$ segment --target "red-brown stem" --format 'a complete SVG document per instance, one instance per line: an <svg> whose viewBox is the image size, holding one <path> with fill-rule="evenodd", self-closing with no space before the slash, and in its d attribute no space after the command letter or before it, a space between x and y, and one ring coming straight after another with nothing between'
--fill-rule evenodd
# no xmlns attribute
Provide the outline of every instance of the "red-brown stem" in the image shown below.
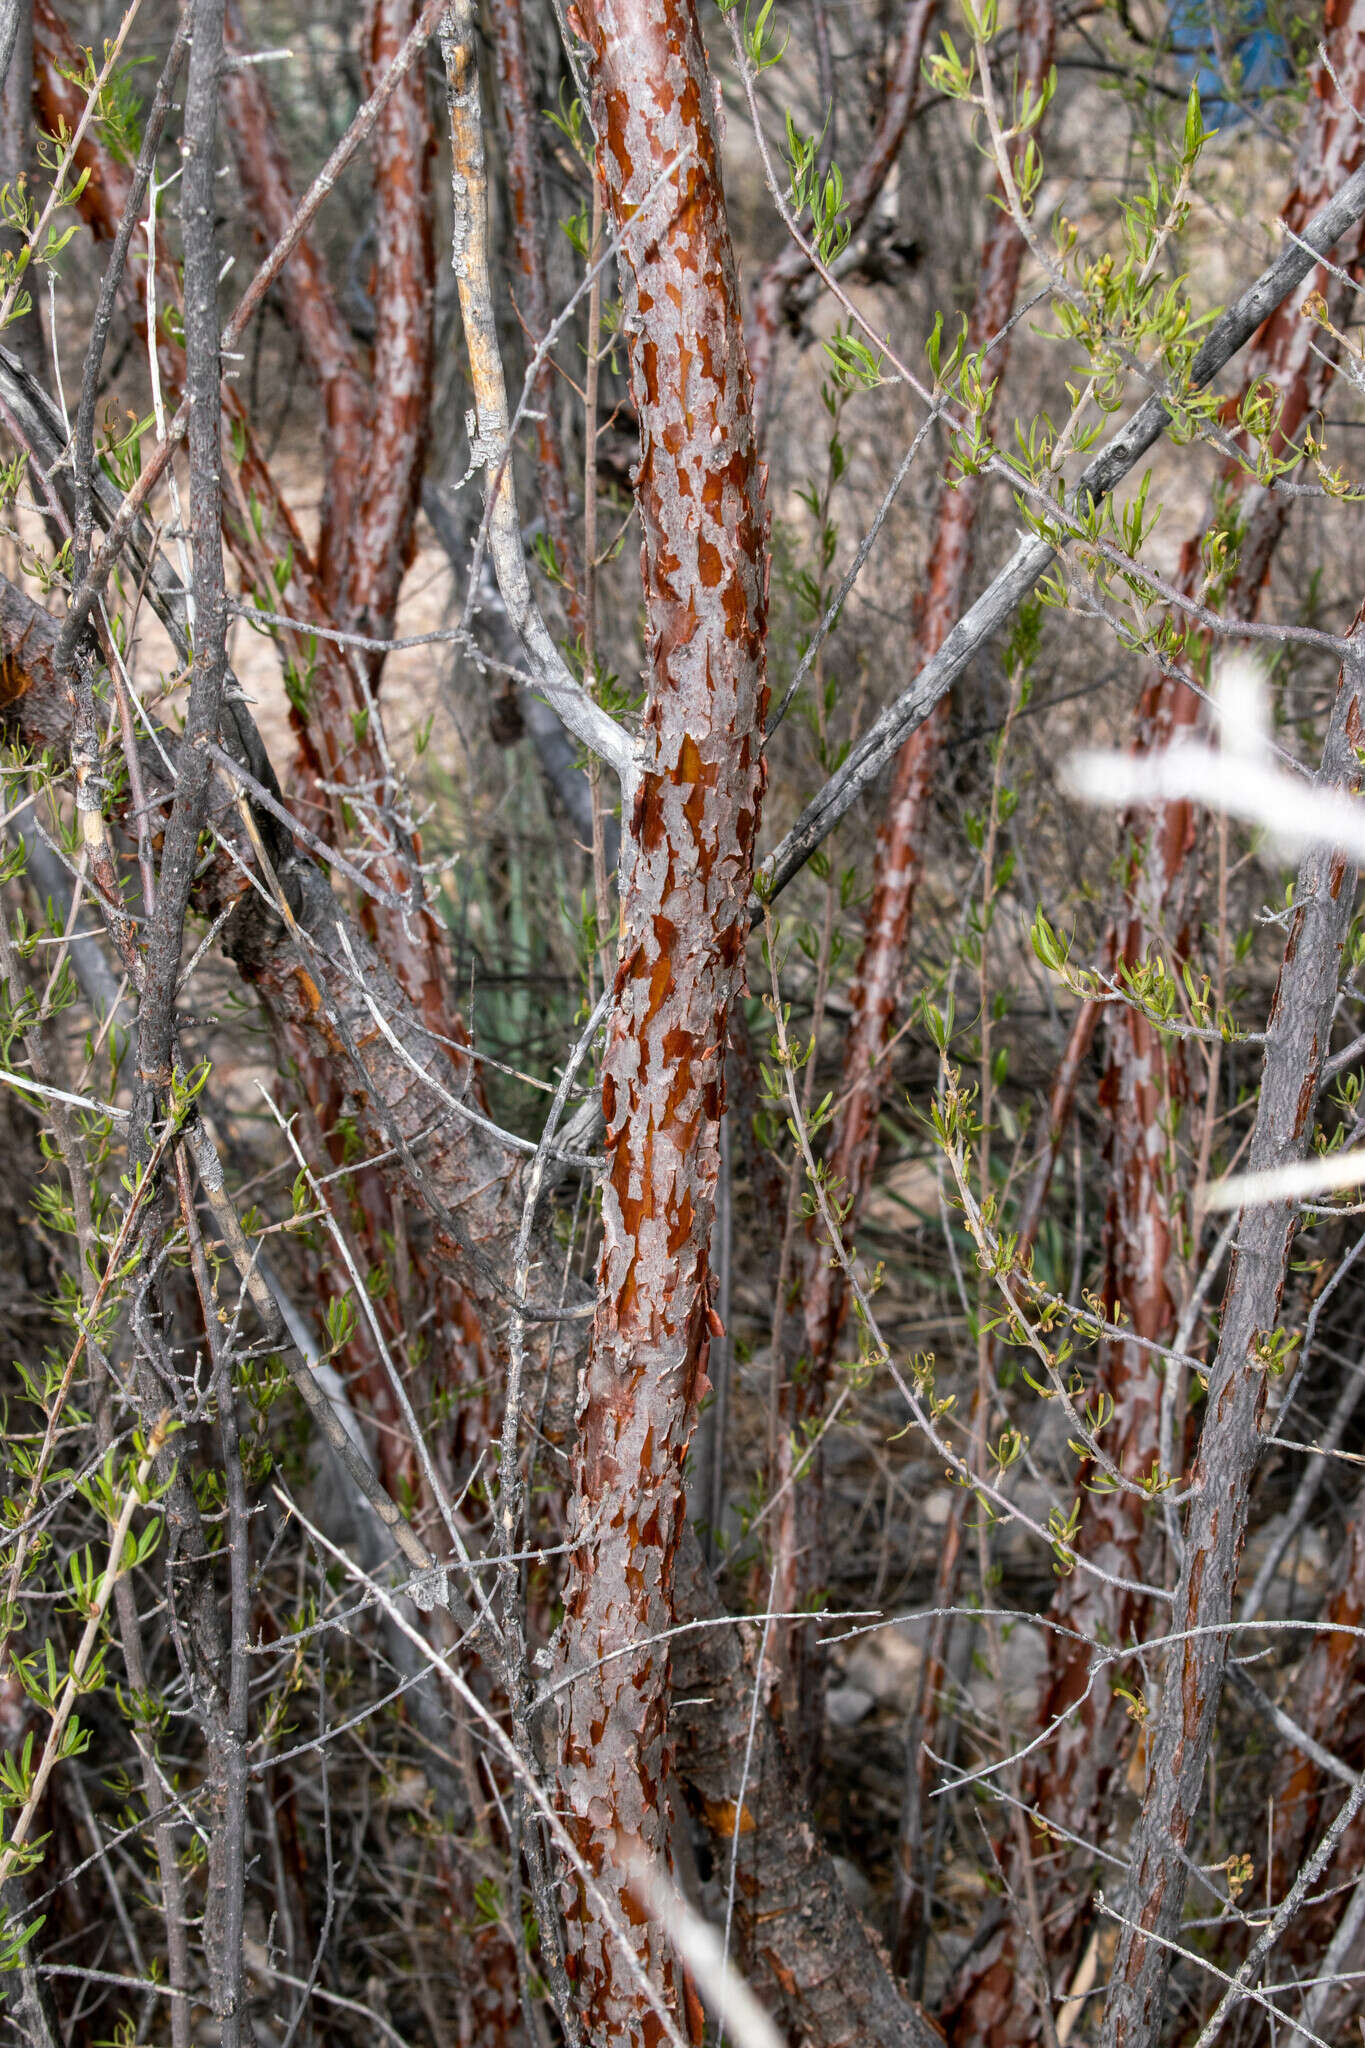
<svg viewBox="0 0 1365 2048"><path fill-rule="evenodd" d="M656 1638L672 1619L672 1572L684 1516L683 1466L705 1380L711 1311L708 1248L717 1184L727 1018L743 975L749 889L764 780L766 522L736 275L712 123L715 100L693 0L599 0L580 10L589 47L607 208L623 239L624 323L643 444L635 494L642 524L649 675L640 788L626 827L621 942L603 1064L607 1162L598 1304L575 1445L562 1664L579 1678L562 1697L559 1796L567 1827L645 1966L677 2007L682 1985L673 1960L629 1896L628 1859L667 1851L668 1656ZM570 1961L586 2034L616 2044L653 2044L661 2030L601 1918L577 1887L569 1908ZM639 1649L602 1667L596 1660L634 1643Z"/></svg>
<svg viewBox="0 0 1365 2048"><path fill-rule="evenodd" d="M370 440L352 455L360 468L355 535L350 550L342 616L348 628L382 639L390 632L402 579L410 563L427 444L433 368L435 253L433 219L432 164L435 140L423 70L414 65L390 96L375 126L372 152L376 202L374 397ZM374 91L421 12L417 0L371 0L366 26L365 90ZM372 681L377 678L379 661L367 656Z"/></svg>
<svg viewBox="0 0 1365 2048"><path fill-rule="evenodd" d="M1092 1044L1099 1013L1099 1004L1083 1000L1078 1007L1049 1091L1046 1147L1034 1170L1021 1206L1018 1223L1021 1254L1026 1256L1035 1246L1048 1191L1065 1134L1071 1120L1077 1087Z"/></svg>
<svg viewBox="0 0 1365 2048"><path fill-rule="evenodd" d="M279 283L284 308L324 407L327 425L323 465L323 501L317 555L318 580L324 602L334 607L343 587L346 559L356 513L372 409L363 355L341 311L323 258L310 234L303 234ZM233 151L248 216L264 246L270 248L286 234L298 208L291 167L278 130L260 66L240 63L226 71L222 93L222 117ZM248 46L238 6L231 0L227 12L228 48L240 55Z"/></svg>
<svg viewBox="0 0 1365 2048"><path fill-rule="evenodd" d="M259 448L237 392L226 382L222 389L224 424L224 533L249 587L306 625L347 625L332 613L306 542ZM309 776L385 786L385 767L373 733L351 722L366 706L346 655L333 642L316 643L315 698L309 718L294 716ZM411 518L404 540L396 509L419 491L425 401L418 413L398 390L390 399L396 466L391 476L371 480L358 531L374 573L356 592L374 598L370 630L387 631L397 594L400 552L411 544ZM429 912L368 905L366 918L407 991L434 1029L453 1036L441 935ZM49 0L36 0L34 12L35 98L39 118L50 128L75 124L84 96L68 75L81 71L77 46ZM82 144L77 163L90 174L78 201L80 215L100 240L113 237L126 198L130 176L91 130ZM410 291L421 261L411 253L421 233L397 229L421 199L420 184L398 178L392 201L396 264ZM183 355L159 323L157 343L163 389L173 405L183 385ZM399 853L375 867L376 878L396 893L411 894L413 868L421 849L413 838L406 859ZM304 260L305 306L298 315L320 347L324 321L317 302L318 270L307 268L305 237L293 260ZM158 257L158 305L163 309L179 302L178 275L163 250ZM381 124L417 90L425 101L419 73L409 71L382 111ZM405 299L403 312L393 309L392 357L404 352L413 306ZM260 96L252 105L262 136L273 135L268 103ZM323 805L317 822L325 835L334 835L338 823L334 805ZM286 635L286 647L301 669L305 667L303 633ZM130 277L134 319L146 320L141 291ZM430 289L412 329L430 328ZM282 592L272 572L287 561L291 572ZM401 32L375 68L381 74L402 38ZM292 198L286 186L280 195L285 220L292 215ZM283 153L275 138L268 161L282 165ZM391 158L402 168L403 149L395 145ZM293 304L291 263L285 303ZM430 241L429 190L425 234ZM407 133L409 160L416 143ZM396 368L391 383L404 386Z"/></svg>
<svg viewBox="0 0 1365 2048"><path fill-rule="evenodd" d="M294 1037L311 1042L313 1063L347 1069L347 1043L355 1045L365 1076L354 1097L359 1134L366 1149L391 1152L387 1171L419 1208L422 1193L405 1162L391 1155L396 1139L421 1148L424 1184L461 1226L463 1243L432 1232L432 1254L449 1276L463 1282L489 1330L505 1314L505 1290L497 1276L510 1270L523 1216L523 1160L485 1128L449 1121L433 1134L424 1070L442 1078L445 1058L426 1036L402 991L363 933L348 921L325 874L265 818L262 826L279 872L286 874L299 925L312 942L309 973L283 921L249 894L228 929L231 957L265 1007L280 1055ZM936 2033L898 1989L845 1893L801 1802L776 1716L763 1715L754 1731L753 1782L763 1854L755 1888L738 1903L737 1927L762 1936L759 1985L809 2048L854 2048L869 2035L890 2048L935 2048ZM682 1642L701 1651L677 1677L685 1691L708 1699L707 1711L680 1717L678 1761L716 1858L728 1856L734 1834L734 1731L747 1726L751 1694L746 1666L731 1631L709 1627ZM73 707L55 666L58 622L0 576L0 707L5 729L31 747L73 748ZM683 1525L677 1619L714 1624L722 1610L691 1530ZM238 869L225 858L199 874L195 906L210 919L239 894ZM244 861L251 857L240 814L225 788L214 807L218 828ZM360 983L389 1019L406 1057L376 1030ZM534 1269L546 1275L559 1269L563 1255L546 1236ZM563 1364L574 1372L583 1349L581 1337L566 1331ZM360 982L353 978L338 939L339 923L360 969ZM572 1314L583 1292L571 1275L566 1306ZM266 765L255 735L249 753L260 768ZM477 1247L483 1263L472 1264L465 1245Z"/></svg>

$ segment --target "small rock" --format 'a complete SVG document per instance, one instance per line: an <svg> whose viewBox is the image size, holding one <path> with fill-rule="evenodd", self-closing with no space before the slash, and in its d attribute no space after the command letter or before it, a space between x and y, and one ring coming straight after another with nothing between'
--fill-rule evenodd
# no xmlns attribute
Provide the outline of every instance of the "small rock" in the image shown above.
<svg viewBox="0 0 1365 2048"><path fill-rule="evenodd" d="M862 1721L875 1705L873 1694L856 1685L846 1684L831 1688L826 1695L826 1717L833 1727L844 1729L852 1728Z"/></svg>
<svg viewBox="0 0 1365 2048"><path fill-rule="evenodd" d="M1265 1595L1264 1613L1271 1619L1281 1619L1292 1610L1301 1614L1304 1610L1304 1592L1320 1591L1328 1571L1327 1548L1321 1532L1310 1527L1299 1531L1281 1558L1274 1578ZM1282 1517L1276 1516L1249 1539L1245 1549L1241 1575L1242 1586L1249 1588L1255 1580L1270 1544L1279 1534L1283 1526Z"/></svg>
<svg viewBox="0 0 1365 2048"><path fill-rule="evenodd" d="M1016 1707L1030 1705L1037 1700L1046 1676L1048 1651L1045 1632L1030 1623L1022 1621L1001 1626L1001 1677L1006 1700ZM996 1691L989 1669L985 1640L980 1639L978 1649L979 1660L969 1683L969 1689L980 1710L989 1716L996 1708Z"/></svg>
<svg viewBox="0 0 1365 2048"><path fill-rule="evenodd" d="M912 1706L922 1658L921 1648L896 1624L855 1637L848 1651L839 1660L843 1682L870 1693L877 1704L893 1706L905 1712Z"/></svg>
<svg viewBox="0 0 1365 2048"><path fill-rule="evenodd" d="M866 1224L901 1233L921 1222L937 1218L939 1211L939 1173L932 1161L903 1157L879 1175L874 1189L867 1198L863 1219Z"/></svg>
<svg viewBox="0 0 1365 2048"><path fill-rule="evenodd" d="M1033 1696L1041 1686L1048 1667L1048 1647L1046 1634L1043 1630L1027 1622L1008 1624L1008 1633L1002 1628L1002 1664L1005 1683L1011 1691L1026 1696Z"/></svg>

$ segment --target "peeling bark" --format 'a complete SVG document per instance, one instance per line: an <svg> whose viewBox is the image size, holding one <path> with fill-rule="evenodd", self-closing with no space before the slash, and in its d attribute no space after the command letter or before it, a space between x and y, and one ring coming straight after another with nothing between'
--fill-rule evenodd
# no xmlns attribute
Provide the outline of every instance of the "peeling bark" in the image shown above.
<svg viewBox="0 0 1365 2048"><path fill-rule="evenodd" d="M414 64L387 101L376 126L372 148L377 249L374 295L376 326L372 374L374 395L370 439L351 454L360 466L355 533L349 550L343 610L346 627L380 639L391 633L401 582L412 559L428 432L433 369L435 256L432 181L434 134L423 67ZM368 96L386 72L419 17L418 0L371 0L366 23L364 89ZM366 657L373 679L378 678L379 657Z"/></svg>
<svg viewBox="0 0 1365 2048"><path fill-rule="evenodd" d="M278 287L285 315L298 340L324 408L327 428L323 472L323 500L317 556L318 578L324 601L334 606L344 584L346 558L360 494L360 480L371 416L371 393L361 349L341 313L323 257L310 233L302 236ZM290 163L278 132L261 66L240 64L226 70L222 83L222 113L249 216L264 246L281 240L295 214L296 199ZM247 49L246 33L235 0L227 9L228 48L236 53Z"/></svg>
<svg viewBox="0 0 1365 2048"><path fill-rule="evenodd" d="M683 1466L705 1380L711 1316L708 1249L717 1183L727 1017L743 978L747 909L764 778L766 523L735 272L712 122L714 95L692 0L601 0L584 9L607 205L622 236L623 322L643 445L634 487L642 526L649 682L639 786L624 838L620 949L602 1069L607 1161L596 1324L579 1403L560 1665L578 1679L563 1696L559 1786L564 1819L583 1858L628 1927L640 1959L676 2004L682 1992L675 1964L628 1895L628 1859L667 1849L668 1654L653 1638L671 1622L673 1570L684 1512ZM575 1886L569 1905L570 1966L585 2030L594 2038L651 2045L661 2034L598 1915ZM595 1660L635 1643L640 1649L601 1667Z"/></svg>
<svg viewBox="0 0 1365 2048"><path fill-rule="evenodd" d="M333 623L381 639L391 628L399 587L411 557L425 450L432 377L435 256L431 167L435 141L422 69L413 65L390 96L376 122L372 146L377 254L373 294L377 329L370 362L345 321L322 257L309 233L302 236L278 285L286 317L296 335L326 411L327 432L323 509L315 569L318 597ZM291 170L258 67L247 65L228 71L223 88L225 117L252 222L265 247L281 239L297 210ZM365 34L364 92L371 93L419 18L414 0L371 0ZM228 11L231 44L246 43L236 7ZM371 681L377 681L379 660L370 656Z"/></svg>
<svg viewBox="0 0 1365 2048"><path fill-rule="evenodd" d="M255 820L306 944L303 952L227 860L207 870L198 880L195 908L211 917L238 893L241 907L224 935L243 978L261 999L278 1044L291 1032L312 1037L316 1055L355 1077L351 1103L366 1148L388 1151L398 1138L420 1164L421 1184L459 1220L461 1242L432 1229L433 1251L466 1282L487 1334L496 1332L506 1301L490 1279L508 1271L522 1208L521 1161L487 1132L442 1112L421 1077L425 1071L444 1087L448 1071L386 967L342 909L320 870L264 809ZM761 1870L741 1873L740 1931L763 1928L762 1982L777 1986L795 2033L812 2048L849 2048L848 2012L876 2014L877 2038L893 2048L934 2048L937 2035L899 1990L855 1912L849 1908L802 1799L776 1715L759 1717L753 1760L754 1799L783 1822L765 1837ZM674 1679L708 1701L678 1717L676 1763L718 1862L728 1854L739 1774L733 1738L748 1721L751 1674L730 1629L680 1638ZM0 714L6 730L29 745L66 750L71 708L51 665L58 623L0 577ZM672 1604L678 1621L713 1622L725 1613L689 1528L682 1526ZM342 965L341 933L413 1066L395 1054ZM238 734L231 746L264 784L272 783L270 767L243 707L228 703ZM224 838L247 863L252 857L229 788L217 788L210 815ZM400 1155L384 1170L420 1201L418 1182ZM548 1239L539 1247L531 1278L559 1267ZM560 1332L570 1364L580 1323ZM143 759L150 787L156 785L151 751ZM360 1055L361 1073L351 1068L348 1040Z"/></svg>
<svg viewBox="0 0 1365 2048"><path fill-rule="evenodd" d="M522 1205L520 1162L488 1133L440 1112L420 1077L425 1070L444 1086L448 1073L404 997L364 936L347 918L320 871L264 809L255 820L308 948L302 955L283 924L253 894L244 894L226 937L242 976L261 998L279 1043L288 1031L311 1037L318 1057L350 1073L349 1040L363 1063L350 1100L366 1147L388 1150L397 1135L420 1161L423 1183L458 1217L464 1237L485 1263L472 1268L465 1245L436 1237L435 1250L467 1280L487 1333L495 1330L506 1304L488 1278L508 1270ZM810 2048L847 2048L850 2014L860 2015L889 2048L935 2048L938 2035L899 1990L851 1907L804 1807L777 1716L763 1716L756 1730L752 1781L766 1829L761 1869L741 1872L740 1932L763 1928L759 1979ZM708 1702L678 1718L677 1765L718 1861L727 1854L731 1834L724 1803L739 1791L734 1732L747 1726L751 1676L732 1630L715 1628L679 1639L673 1679ZM58 623L0 577L0 717L25 744L66 749L71 708L51 665ZM674 1606L679 1621L714 1622L725 1613L689 1528L680 1532ZM414 1064L408 1067L379 1032L350 975L340 972L342 930L369 989ZM242 889L233 864L223 861L199 877L195 908L211 916ZM232 747L267 787L274 778L244 708L228 705L238 731ZM252 859L229 788L218 787L212 812L215 825L243 861ZM400 1158L385 1170L417 1200L417 1186ZM553 1247L546 1241L532 1275L549 1269ZM150 752L145 761L149 785L156 786Z"/></svg>
<svg viewBox="0 0 1365 2048"><path fill-rule="evenodd" d="M942 2035L917 2004L906 1998L843 1889L840 1877L814 1826L779 1718L760 1713L740 1817L735 1919L745 1971L793 2040L829 2048L941 2048ZM718 1869L728 1868L748 1737L748 1714L742 1707L757 1680L756 1659L746 1655L737 1629L708 1627L679 1636L671 1653L674 1688L682 1698L734 1702L726 1713L689 1706L677 1714L678 1765L697 1825L705 1831ZM700 1622L724 1615L690 1529L679 1548L675 1592L679 1614Z"/></svg>
<svg viewBox="0 0 1365 2048"><path fill-rule="evenodd" d="M623 957L607 1077L616 1111L609 1138L614 1176L603 1275L608 1287L584 1398L587 1441L579 1464L579 1574L588 1585L569 1627L605 1643L610 1622L640 1631L696 1595L666 1586L681 1512L680 1473L694 1396L704 1382L708 1291L705 1251L725 1014L742 961L731 927L741 920L763 771L738 744L762 728L761 493L740 405L704 446L692 402L668 418L675 353L692 350L706 319L643 297L668 272L667 244L633 260L640 326L630 338L639 384L654 393L640 490L656 521L646 525L646 574L655 640L646 777L631 831L638 882ZM504 1149L441 1111L432 1137L432 1096L381 1043L352 979L324 957L331 937L346 927L321 873L276 834L281 879L302 929L321 949L312 961L256 901L244 905L230 940L273 1012L346 1075L359 1052L359 1121L367 1140L389 1145L397 1122L448 1213L478 1226L444 1238L443 1255L474 1273L491 1320L518 1176ZM853 1999L829 1972L831 1950L844 1968L868 1968L833 1901L798 1915L793 1890L786 1912L755 1906L766 1962L784 1996L803 1997L789 2022L811 2039L838 2038ZM656 1645L579 1684L608 1710L591 1762L626 1753L638 1715L656 1788L666 1784L665 1661ZM441 1057L357 934L356 951L403 1043L437 1080ZM775 1868L785 1883L825 1881L813 1836L789 1848L784 1834L800 1835L787 1793L789 1829L776 1831ZM616 66L628 86L622 134L649 124L634 63L602 32L598 82ZM696 25L679 0L601 6L609 21ZM754 650L712 628L737 582ZM696 162L683 162L675 182L690 247L696 241ZM719 527L735 560L711 588L704 548ZM666 108L670 122L704 127L709 98L697 90L697 110ZM492 1171L486 1205L464 1208L481 1163ZM645 1823L663 1845L666 1795L659 1791ZM715 1688L732 1706L746 1679L722 1671ZM733 275L725 276L724 343L732 343ZM655 107L668 74L652 66L644 99ZM226 871L204 883L228 901L238 882ZM588 1809L583 1828L601 1854L600 1810ZM705 485L719 477L722 511L706 511ZM616 1667L645 1685L634 1697L613 1682ZM616 193L618 217L636 167L633 157ZM682 481L701 479L700 499L684 500ZM707 83L699 55L687 88ZM662 1456L649 1436L657 1422L665 1435ZM723 506L739 504L738 537ZM480 1243L487 1249L483 1268L468 1266ZM712 654L731 665L718 684ZM416 1186L405 1161L393 1173Z"/></svg>

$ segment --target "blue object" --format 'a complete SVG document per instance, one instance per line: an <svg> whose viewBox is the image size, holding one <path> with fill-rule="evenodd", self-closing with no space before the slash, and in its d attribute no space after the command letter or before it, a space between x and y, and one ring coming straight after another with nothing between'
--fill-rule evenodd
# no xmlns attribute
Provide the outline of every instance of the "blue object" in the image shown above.
<svg viewBox="0 0 1365 2048"><path fill-rule="evenodd" d="M1245 105L1274 94L1291 84L1294 76L1284 36L1269 26L1266 0L1174 0L1168 19L1171 51L1185 84L1197 82L1206 126L1228 125L1244 117ZM1217 60L1220 48L1237 97L1232 97Z"/></svg>

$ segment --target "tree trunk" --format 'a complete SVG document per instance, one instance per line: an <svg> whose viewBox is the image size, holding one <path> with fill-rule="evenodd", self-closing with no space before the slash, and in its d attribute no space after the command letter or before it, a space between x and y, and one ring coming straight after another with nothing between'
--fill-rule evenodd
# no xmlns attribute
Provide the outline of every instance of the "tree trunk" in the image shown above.
<svg viewBox="0 0 1365 2048"><path fill-rule="evenodd" d="M754 849L764 781L766 526L735 269L712 123L713 90L693 0L600 0L583 10L608 208L621 237L624 324L643 447L634 489L642 523L649 684L639 784L623 836L621 942L602 1066L607 1159L596 1323L579 1408L560 1665L576 1678L561 1708L560 1800L575 1844L652 1976L678 2001L676 1968L629 1895L631 1857L667 1851L668 1653L656 1639L672 1620L672 1576L684 1511L683 1466L705 1380L711 1315L708 1251L717 1179L728 1011L742 980ZM588 2036L648 2045L659 2032L600 1913L577 1886L569 1911L570 1967Z"/></svg>

